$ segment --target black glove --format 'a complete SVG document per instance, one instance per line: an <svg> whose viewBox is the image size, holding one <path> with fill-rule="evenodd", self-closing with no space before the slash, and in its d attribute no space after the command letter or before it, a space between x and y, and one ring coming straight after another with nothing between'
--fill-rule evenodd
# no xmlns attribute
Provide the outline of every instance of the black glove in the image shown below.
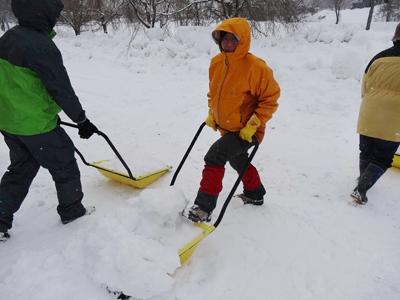
<svg viewBox="0 0 400 300"><path fill-rule="evenodd" d="M78 124L78 132L81 138L84 139L89 139L92 135L98 131L97 127L90 122L89 119L87 119L83 122Z"/></svg>

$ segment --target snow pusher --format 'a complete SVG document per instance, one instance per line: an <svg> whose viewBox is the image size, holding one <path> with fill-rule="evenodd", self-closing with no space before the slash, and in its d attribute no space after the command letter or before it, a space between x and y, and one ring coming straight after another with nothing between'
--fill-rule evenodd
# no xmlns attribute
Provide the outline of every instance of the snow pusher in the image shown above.
<svg viewBox="0 0 400 300"><path fill-rule="evenodd" d="M400 153L395 153L392 164L393 168L394 167L400 168Z"/></svg>
<svg viewBox="0 0 400 300"><path fill-rule="evenodd" d="M220 213L215 223L211 227L204 223L194 223L195 226L200 227L203 231L201 234L189 243L183 248L178 251L179 255L181 264L183 264L193 253L202 239L203 239L207 236L217 228L221 222L227 208L235 192L258 149L259 143L257 139L253 139L255 140L255 144L252 151L249 156L243 169L240 173L231 190L227 198L224 203ZM206 123L204 121L201 125L197 132L184 156L177 169L172 179L170 186L173 186L178 175L182 167L199 136Z"/></svg>
<svg viewBox="0 0 400 300"><path fill-rule="evenodd" d="M134 177L130 169L108 137L101 131L97 131L96 133L104 138L120 161L126 170L127 174L107 168L101 165L101 163L110 161L108 160L104 160L96 162L90 163L87 162L81 152L75 147L75 152L79 155L82 161L85 165L90 166L95 168L104 176L112 180L133 186L141 189L152 183L173 167L168 166L164 168L158 170L138 177ZM77 128L79 127L77 125L61 121L61 125Z"/></svg>

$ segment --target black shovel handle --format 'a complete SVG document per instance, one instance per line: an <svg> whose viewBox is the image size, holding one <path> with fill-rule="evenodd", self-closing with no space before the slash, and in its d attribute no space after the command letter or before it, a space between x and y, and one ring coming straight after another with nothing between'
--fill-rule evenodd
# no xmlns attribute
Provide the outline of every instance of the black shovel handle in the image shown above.
<svg viewBox="0 0 400 300"><path fill-rule="evenodd" d="M176 171L173 176L170 186L173 186L180 171L188 156L197 140L202 130L206 124L204 121L200 126L191 143L185 154L180 163Z"/></svg>
<svg viewBox="0 0 400 300"><path fill-rule="evenodd" d="M106 134L98 130L97 129L96 133L104 138L116 155L122 164L125 168L130 178L134 180L138 180L132 175L131 171L111 141ZM80 157L85 165L95 167L97 167L92 164L87 163L85 159L79 150L75 147L75 151ZM60 124L63 125L75 128L80 128L75 124L73 124L62 121L60 121Z"/></svg>
<svg viewBox="0 0 400 300"><path fill-rule="evenodd" d="M258 138L254 138L254 143L255 143L252 151L247 160L245 165L240 173L240 174L233 186L222 208L218 218L216 222L213 225L216 229L220 223L221 222L225 212L237 188L241 181L257 151L259 146Z"/></svg>

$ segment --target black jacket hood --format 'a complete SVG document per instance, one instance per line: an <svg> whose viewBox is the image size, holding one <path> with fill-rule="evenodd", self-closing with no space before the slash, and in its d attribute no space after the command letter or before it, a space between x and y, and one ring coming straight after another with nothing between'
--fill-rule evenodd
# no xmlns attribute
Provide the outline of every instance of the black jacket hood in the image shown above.
<svg viewBox="0 0 400 300"><path fill-rule="evenodd" d="M50 33L57 22L61 12L63 10L64 6L61 0L12 0L11 4L12 10L15 16L18 20L19 25L21 26L30 28L48 35Z"/></svg>

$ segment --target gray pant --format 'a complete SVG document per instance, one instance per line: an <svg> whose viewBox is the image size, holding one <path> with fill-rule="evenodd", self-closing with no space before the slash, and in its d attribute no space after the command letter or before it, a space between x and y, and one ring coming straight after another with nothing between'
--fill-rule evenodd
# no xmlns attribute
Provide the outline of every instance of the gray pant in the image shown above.
<svg viewBox="0 0 400 300"><path fill-rule="evenodd" d="M83 196L80 177L80 173L74 155L74 146L72 141L62 127L58 126L53 130L42 134L28 136L14 135L1 131L5 141L10 151L10 158L11 162L6 173L2 177L0 185L0 232L5 232L12 227L13 217L14 213L19 209L29 190L30 186L40 167L48 169L55 183L59 205L58 204L57 210L62 220L72 220L85 214L85 209L81 203Z"/></svg>

